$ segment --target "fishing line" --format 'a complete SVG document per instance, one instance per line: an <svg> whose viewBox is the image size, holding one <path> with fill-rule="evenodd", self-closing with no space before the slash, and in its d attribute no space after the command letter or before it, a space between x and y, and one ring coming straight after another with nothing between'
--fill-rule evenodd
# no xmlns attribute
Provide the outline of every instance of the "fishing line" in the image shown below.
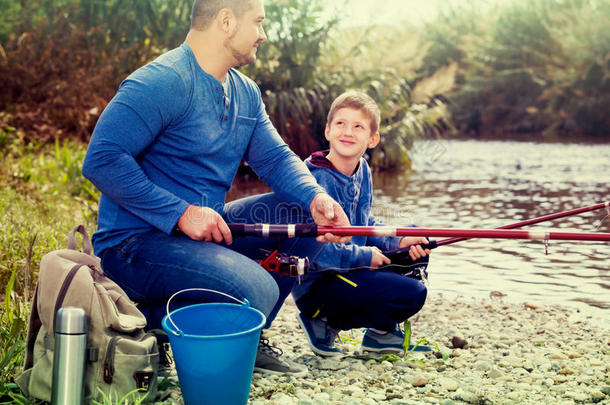
<svg viewBox="0 0 610 405"><path fill-rule="evenodd" d="M606 203L606 215L601 219L600 220L596 228L595 227L595 232L597 232L605 221L610 217L610 202Z"/></svg>

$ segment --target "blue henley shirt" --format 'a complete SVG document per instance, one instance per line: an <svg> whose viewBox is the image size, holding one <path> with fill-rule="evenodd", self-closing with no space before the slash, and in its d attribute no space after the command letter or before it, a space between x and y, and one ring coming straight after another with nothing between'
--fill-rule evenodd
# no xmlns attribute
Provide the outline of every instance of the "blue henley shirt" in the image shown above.
<svg viewBox="0 0 610 405"><path fill-rule="evenodd" d="M255 83L234 69L229 70L224 84L201 69L188 45L184 43L134 72L121 84L117 93L101 115L93 133L83 165L83 173L102 193L99 205L98 228L93 237L94 251L99 255L104 249L115 246L132 235L155 229L170 233L189 204L210 207L221 214L227 194L242 158L282 199L300 204L306 211L315 194L324 191L316 182L304 164L287 146L270 122L258 88Z"/></svg>

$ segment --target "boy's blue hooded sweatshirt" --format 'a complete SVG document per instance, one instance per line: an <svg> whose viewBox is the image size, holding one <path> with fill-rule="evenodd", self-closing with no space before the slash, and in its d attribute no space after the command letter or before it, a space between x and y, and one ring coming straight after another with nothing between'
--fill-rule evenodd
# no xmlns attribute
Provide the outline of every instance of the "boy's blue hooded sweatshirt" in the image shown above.
<svg viewBox="0 0 610 405"><path fill-rule="evenodd" d="M328 150L313 153L305 162L307 166L320 185L342 206L352 225L357 226L377 226L383 224L370 214L372 203L372 178L370 169L365 159L361 158L358 167L352 175L348 176L336 169L326 157ZM312 238L298 238L293 241L289 251L298 252L302 256L308 256L310 261L317 264L319 270L349 270L360 267L366 267L370 266L373 245L382 250L390 250L399 248L400 237L374 237L358 236L352 238L350 243L346 244L334 243L321 243ZM292 292L295 300L304 295L316 279L321 276L322 272L310 272L300 285L295 286Z"/></svg>

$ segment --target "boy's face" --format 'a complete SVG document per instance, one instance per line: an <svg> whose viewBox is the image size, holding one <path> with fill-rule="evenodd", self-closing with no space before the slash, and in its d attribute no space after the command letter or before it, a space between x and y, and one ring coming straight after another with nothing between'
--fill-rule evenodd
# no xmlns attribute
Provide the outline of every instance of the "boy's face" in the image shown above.
<svg viewBox="0 0 610 405"><path fill-rule="evenodd" d="M360 158L368 148L373 148L379 143L379 132L371 133L370 118L360 110L351 108L341 108L335 112L331 123L326 125L325 136L330 144L330 148L337 157L348 159Z"/></svg>

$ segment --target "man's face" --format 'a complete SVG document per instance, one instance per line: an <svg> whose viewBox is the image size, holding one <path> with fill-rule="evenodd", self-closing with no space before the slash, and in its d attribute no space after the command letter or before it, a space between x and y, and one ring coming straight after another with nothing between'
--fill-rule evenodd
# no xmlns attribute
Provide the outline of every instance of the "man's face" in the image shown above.
<svg viewBox="0 0 610 405"><path fill-rule="evenodd" d="M256 52L259 44L267 39L266 35L262 26L265 14L262 0L251 0L251 8L237 19L237 25L230 37L226 40L225 45L227 49L235 59L235 66L241 66L252 63L256 60Z"/></svg>

